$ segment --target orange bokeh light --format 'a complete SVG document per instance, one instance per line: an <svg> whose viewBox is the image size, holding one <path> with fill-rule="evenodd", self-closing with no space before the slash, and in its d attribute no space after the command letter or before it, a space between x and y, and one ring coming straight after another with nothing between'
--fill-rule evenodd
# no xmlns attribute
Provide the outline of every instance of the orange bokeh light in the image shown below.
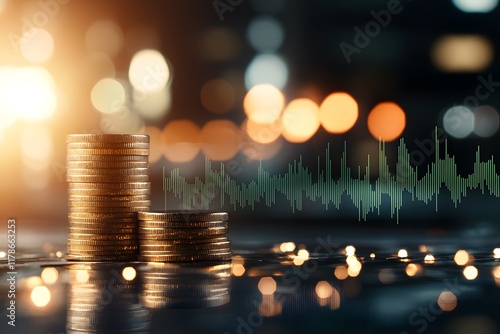
<svg viewBox="0 0 500 334"><path fill-rule="evenodd" d="M216 120L208 122L202 129L200 137L202 144L202 151L209 159L217 161L224 161L232 159L237 153L240 147L241 141L241 136L239 128L232 122L228 120Z"/></svg>
<svg viewBox="0 0 500 334"><path fill-rule="evenodd" d="M306 98L302 98L291 101L285 109L282 116L281 122L283 127L282 132L283 137L288 141L294 143L301 143L310 139L316 132L320 126L319 111L318 105L312 100Z"/></svg>
<svg viewBox="0 0 500 334"><path fill-rule="evenodd" d="M368 117L368 128L370 132L375 139L379 139L383 141L392 141L399 137L405 128L406 122L406 118L405 113L400 106L393 102L383 102L375 106L370 113Z"/></svg>
<svg viewBox="0 0 500 334"><path fill-rule="evenodd" d="M256 142L262 144L268 144L273 142L278 139L281 134L281 125L279 121L270 124L258 123L252 121L248 119L244 122L242 127L251 139Z"/></svg>
<svg viewBox="0 0 500 334"><path fill-rule="evenodd" d="M266 123L268 124L273 123L278 120L284 107L285 101L283 93L276 87L270 84L260 84L251 88L247 93L244 99L243 104L245 112L248 118L254 122L259 123Z"/></svg>
<svg viewBox="0 0 500 334"><path fill-rule="evenodd" d="M188 162L194 159L194 158L198 153L200 149L199 139L200 133L200 129L196 124L189 120L175 120L168 123L163 130L161 140L164 155L169 161L176 162Z"/></svg>
<svg viewBox="0 0 500 334"><path fill-rule="evenodd" d="M353 127L358 118L358 105L355 99L347 93L339 92L341 93L333 93L326 97L320 107L320 121L325 130L331 133L344 133Z"/></svg>
<svg viewBox="0 0 500 334"><path fill-rule="evenodd" d="M203 105L206 109L214 113L218 114L222 114L228 112L233 107L235 102L236 94L234 87L227 81L223 79L214 79L205 83L202 88L200 94L200 98Z"/></svg>

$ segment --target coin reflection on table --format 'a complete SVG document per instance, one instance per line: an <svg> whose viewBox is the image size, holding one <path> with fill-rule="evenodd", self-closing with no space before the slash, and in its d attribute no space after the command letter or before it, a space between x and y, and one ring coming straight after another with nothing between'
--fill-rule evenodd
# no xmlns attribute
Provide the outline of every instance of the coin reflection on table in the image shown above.
<svg viewBox="0 0 500 334"><path fill-rule="evenodd" d="M151 311L140 304L138 298L138 281L135 268L124 264L116 264L96 263L94 264L79 264L69 265L68 270L69 276L67 322L68 333L80 333L84 332L101 333L148 333L151 322Z"/></svg>
<svg viewBox="0 0 500 334"><path fill-rule="evenodd" d="M145 306L152 309L181 308L207 308L221 306L229 303L231 288L230 282L231 268L230 262L213 262L209 263L151 263L140 269L140 302Z"/></svg>

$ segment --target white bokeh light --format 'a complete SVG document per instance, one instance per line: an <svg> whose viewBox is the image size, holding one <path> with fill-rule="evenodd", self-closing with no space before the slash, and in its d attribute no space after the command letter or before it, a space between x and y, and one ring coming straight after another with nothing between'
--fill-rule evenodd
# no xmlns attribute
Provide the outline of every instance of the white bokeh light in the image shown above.
<svg viewBox="0 0 500 334"><path fill-rule="evenodd" d="M50 59L54 51L54 41L52 36L47 30L43 29L37 29L34 33L30 31L25 32L22 37L19 46L19 50L24 59L32 63L42 63Z"/></svg>
<svg viewBox="0 0 500 334"><path fill-rule="evenodd" d="M453 4L461 11L467 13L486 13L490 12L496 8L498 4L498 0L452 0Z"/></svg>
<svg viewBox="0 0 500 334"><path fill-rule="evenodd" d="M446 111L443 117L443 126L446 132L450 135L456 138L464 138L470 135L474 130L474 115L472 111L468 108L464 106L456 106L451 108Z"/></svg>
<svg viewBox="0 0 500 334"><path fill-rule="evenodd" d="M162 54L158 51L150 49L138 51L132 58L129 69L129 79L131 84L136 90L151 93L157 92L166 87L170 77L170 71L167 63Z"/></svg>
<svg viewBox="0 0 500 334"><path fill-rule="evenodd" d="M279 89L283 89L286 85L288 80L288 67L284 60L279 56L275 54L262 54L256 56L247 67L245 75L245 87L248 89L258 84L271 84L275 86Z"/></svg>
<svg viewBox="0 0 500 334"><path fill-rule="evenodd" d="M126 101L126 92L124 86L118 81L112 78L104 78L97 82L94 86L91 92L91 100L94 107L99 111L105 114L111 114L116 113L121 111L125 105Z"/></svg>
<svg viewBox="0 0 500 334"><path fill-rule="evenodd" d="M256 50L260 52L273 52L279 49L283 42L284 38L284 29L280 22L272 17L262 16L253 20L248 27L247 32L247 38L251 46Z"/></svg>

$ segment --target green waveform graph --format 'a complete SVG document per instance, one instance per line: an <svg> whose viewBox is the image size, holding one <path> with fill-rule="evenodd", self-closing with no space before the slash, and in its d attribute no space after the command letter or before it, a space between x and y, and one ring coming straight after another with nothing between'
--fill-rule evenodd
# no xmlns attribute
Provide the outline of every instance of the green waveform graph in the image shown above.
<svg viewBox="0 0 500 334"><path fill-rule="evenodd" d="M201 207L208 210L212 202L219 196L221 207L225 205L226 198L234 209L250 207L253 209L257 203L264 202L269 208L275 204L277 196L283 196L289 201L292 211L302 210L304 198L315 202L319 201L327 209L333 205L338 211L345 194L358 210L358 219L366 220L369 213L380 213L383 197L390 197L390 216L399 222L399 212L403 205L403 195L409 192L412 200L429 204L434 198L436 211L438 210L438 195L444 188L448 189L452 201L456 208L470 190L480 189L483 195L486 189L491 196L500 197L500 177L496 172L493 156L488 161L480 161L480 147L478 147L472 173L464 177L459 174L455 157L448 154L447 141L443 144L445 148L444 157L440 157L439 142L435 137L435 161L428 165L424 175L419 177L418 166L412 166L410 162L410 154L403 139L399 143L395 173L390 173L384 142L379 143L378 164L378 177L374 180L370 180L371 171L370 155L367 156L367 165L362 176L360 165L357 169L357 177L352 177L352 169L348 166L345 142L340 164L340 177L333 178L333 168L328 144L325 154L323 168L321 168L321 158L318 156L318 168L316 177L303 163L302 156L288 165L287 172L273 175L264 169L261 162L257 169L257 178L249 183L238 182L226 172L224 164L220 163L220 170L214 170L209 159L205 158L205 174L203 179L196 177L192 183L182 176L178 168L171 170L169 176L163 168L163 189L165 193L165 208L167 193L171 193L182 200L183 208Z"/></svg>

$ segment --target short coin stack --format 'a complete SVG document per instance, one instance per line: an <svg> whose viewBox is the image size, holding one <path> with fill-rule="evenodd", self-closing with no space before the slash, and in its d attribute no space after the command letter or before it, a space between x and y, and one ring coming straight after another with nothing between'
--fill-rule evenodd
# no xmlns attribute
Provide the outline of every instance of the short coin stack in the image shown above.
<svg viewBox="0 0 500 334"><path fill-rule="evenodd" d="M151 262L168 262L213 261L226 261L231 259L231 244L228 238L228 212L196 211L170 211L139 212L139 260Z"/></svg>
<svg viewBox="0 0 500 334"><path fill-rule="evenodd" d="M69 201L68 216L69 220L68 253L66 259L88 261L128 261L137 259L138 245L138 229L137 212L150 210L150 185L148 173L149 161L149 135L131 135L109 134L98 135L90 134L67 135L67 174Z"/></svg>
<svg viewBox="0 0 500 334"><path fill-rule="evenodd" d="M141 304L151 309L174 308L204 308L215 307L230 303L230 290L231 262L227 262L193 263L153 263L142 273L141 278L140 300Z"/></svg>

